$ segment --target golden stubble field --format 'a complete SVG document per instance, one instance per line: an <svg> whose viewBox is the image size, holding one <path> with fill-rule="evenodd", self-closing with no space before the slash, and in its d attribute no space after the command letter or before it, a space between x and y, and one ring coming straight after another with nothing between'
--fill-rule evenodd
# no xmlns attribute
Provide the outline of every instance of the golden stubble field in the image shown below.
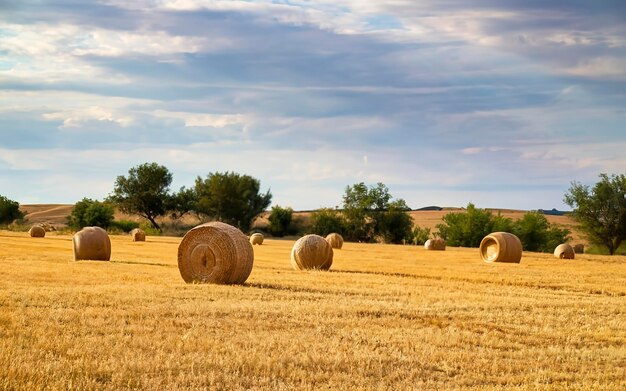
<svg viewBox="0 0 626 391"><path fill-rule="evenodd" d="M187 285L179 275L176 257L179 238L149 237L146 242L132 242L128 236L112 236L112 262L72 261L71 236L49 234L43 239L30 238L24 233L0 231L0 388L14 390L53 389L225 389L299 389L535 389L626 390L626 257L580 255L572 261L554 259L551 254L525 253L521 264L484 264L475 249L451 248L444 252L428 252L421 247L349 243L336 252L331 272L298 272L290 269L289 254L293 241L266 240L262 246L255 246L255 267L244 286Z"/></svg>

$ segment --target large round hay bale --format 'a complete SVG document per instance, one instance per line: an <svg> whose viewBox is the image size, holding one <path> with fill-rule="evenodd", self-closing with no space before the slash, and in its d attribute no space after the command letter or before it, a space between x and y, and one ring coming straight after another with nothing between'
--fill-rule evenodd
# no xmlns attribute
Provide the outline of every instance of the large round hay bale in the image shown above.
<svg viewBox="0 0 626 391"><path fill-rule="evenodd" d="M483 238L480 244L480 255L483 260L488 263L495 262L518 263L520 262L522 254L522 244L518 237L512 234L504 232L496 232L488 235Z"/></svg>
<svg viewBox="0 0 626 391"><path fill-rule="evenodd" d="M305 270L312 269L327 270L331 267L333 259L333 250L330 244L322 237L314 234L309 234L297 240L294 245L291 252L291 261L292 267L296 270Z"/></svg>
<svg viewBox="0 0 626 391"><path fill-rule="evenodd" d="M139 228L135 228L130 232L133 242L145 241L146 239L146 232Z"/></svg>
<svg viewBox="0 0 626 391"><path fill-rule="evenodd" d="M40 226L32 226L29 230L28 232L31 238L32 237L45 237L46 232L44 228Z"/></svg>
<svg viewBox="0 0 626 391"><path fill-rule="evenodd" d="M247 236L238 229L230 225L219 222L210 222L193 228L185 234L178 248L178 265L181 275L185 282L211 283L220 284L241 284L246 281L252 270L254 257L254 252Z"/></svg>
<svg viewBox="0 0 626 391"><path fill-rule="evenodd" d="M424 247L426 250L430 250L443 251L446 249L446 243L444 239L438 238L432 238L434 239L430 239L425 242Z"/></svg>
<svg viewBox="0 0 626 391"><path fill-rule="evenodd" d="M73 240L74 260L96 260L109 261L111 254L111 244L110 239L106 231L99 227L85 227L73 236Z"/></svg>
<svg viewBox="0 0 626 391"><path fill-rule="evenodd" d="M264 236L260 233L253 233L250 237L250 243L253 245L262 245L264 240Z"/></svg>
<svg viewBox="0 0 626 391"><path fill-rule="evenodd" d="M584 244L582 244L578 243L580 244L575 244L573 247L575 255L576 254L583 254L584 252Z"/></svg>
<svg viewBox="0 0 626 391"><path fill-rule="evenodd" d="M570 245L566 243L557 246L554 251L554 255L556 258L563 259L574 259L575 255L574 248Z"/></svg>
<svg viewBox="0 0 626 391"><path fill-rule="evenodd" d="M343 245L344 241L342 236L340 234L336 233L331 233L327 235L325 239L330 245L333 249L341 249Z"/></svg>

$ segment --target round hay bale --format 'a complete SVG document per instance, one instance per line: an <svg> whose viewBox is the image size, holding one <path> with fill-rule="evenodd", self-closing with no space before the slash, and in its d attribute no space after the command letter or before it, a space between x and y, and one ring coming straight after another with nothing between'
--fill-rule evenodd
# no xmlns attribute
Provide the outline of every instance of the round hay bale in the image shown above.
<svg viewBox="0 0 626 391"><path fill-rule="evenodd" d="M74 235L72 241L73 239L74 260L96 260L109 261L111 253L111 244L110 239L106 231L99 227L85 227Z"/></svg>
<svg viewBox="0 0 626 391"><path fill-rule="evenodd" d="M240 284L244 283L252 271L254 256L252 246L247 237L238 229L230 225L219 222L210 222L193 228L185 234L178 248L178 265L181 275L185 282L190 283Z"/></svg>
<svg viewBox="0 0 626 391"><path fill-rule="evenodd" d="M341 249L342 247L344 242L343 238L340 234L336 233L331 233L326 236L326 240L330 245L333 249Z"/></svg>
<svg viewBox="0 0 626 391"><path fill-rule="evenodd" d="M575 244L573 247L575 255L576 254L583 254L584 252L584 244Z"/></svg>
<svg viewBox="0 0 626 391"><path fill-rule="evenodd" d="M332 264L333 258L333 250L330 244L322 237L314 234L309 234L297 240L294 245L291 252L291 261L292 267L296 270L306 270L310 269L329 270Z"/></svg>
<svg viewBox="0 0 626 391"><path fill-rule="evenodd" d="M45 237L46 232L44 228L40 226L32 226L28 232L31 238L32 237Z"/></svg>
<svg viewBox="0 0 626 391"><path fill-rule="evenodd" d="M139 228L134 228L130 233L131 237L132 235L133 242L144 241L146 240L146 232Z"/></svg>
<svg viewBox="0 0 626 391"><path fill-rule="evenodd" d="M260 233L253 233L250 237L250 243L253 245L262 245L264 240L264 236Z"/></svg>
<svg viewBox="0 0 626 391"><path fill-rule="evenodd" d="M423 247L427 250L444 251L446 248L446 243L444 239L438 238L434 238L426 241Z"/></svg>
<svg viewBox="0 0 626 391"><path fill-rule="evenodd" d="M504 232L495 232L484 237L480 244L480 255L483 260L488 263L496 262L519 263L522 255L522 244L518 237L512 234Z"/></svg>
<svg viewBox="0 0 626 391"><path fill-rule="evenodd" d="M557 246L554 251L554 255L556 258L563 259L574 259L575 255L574 248L568 244L564 243Z"/></svg>

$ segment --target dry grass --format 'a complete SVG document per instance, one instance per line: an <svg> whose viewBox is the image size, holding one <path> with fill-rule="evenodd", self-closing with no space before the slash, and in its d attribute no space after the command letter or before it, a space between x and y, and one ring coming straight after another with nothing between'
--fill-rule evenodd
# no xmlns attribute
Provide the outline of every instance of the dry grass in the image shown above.
<svg viewBox="0 0 626 391"><path fill-rule="evenodd" d="M449 248L444 252L427 251L420 246L373 245L348 243L335 256L331 272L298 272L290 269L291 241L266 240L263 246L255 246L255 267L244 286L192 285L182 282L176 263L179 238L149 237L146 242L130 242L126 236L112 236L112 262L72 262L72 237L50 234L36 241L26 234L0 231L0 389L354 389L535 389L626 390L626 257L580 255L574 260L556 260L552 254L525 254L521 264L484 264L476 249Z"/></svg>

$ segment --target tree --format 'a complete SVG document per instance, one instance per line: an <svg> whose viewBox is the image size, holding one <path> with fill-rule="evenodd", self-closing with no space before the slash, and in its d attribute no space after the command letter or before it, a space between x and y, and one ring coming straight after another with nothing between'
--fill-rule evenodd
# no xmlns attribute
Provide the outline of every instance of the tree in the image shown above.
<svg viewBox="0 0 626 391"><path fill-rule="evenodd" d="M413 241L412 239L413 244L418 245L424 245L427 240L429 240L431 232L430 228L426 227L422 228L418 226L415 226L414 230L412 232Z"/></svg>
<svg viewBox="0 0 626 391"><path fill-rule="evenodd" d="M573 217L580 225L581 230L586 234L589 241L596 245L606 247L612 256L626 238L626 175L609 175L603 173L599 176L600 180L592 189L574 181L564 197L564 202L573 208Z"/></svg>
<svg viewBox="0 0 626 391"><path fill-rule="evenodd" d="M503 217L499 215L495 217L490 211L478 208L470 202L465 213L449 213L443 216L443 223L436 225L439 231L439 235L451 246L478 247L485 236L493 232L500 231L511 232L511 220Z"/></svg>
<svg viewBox="0 0 626 391"><path fill-rule="evenodd" d="M252 221L270 205L272 196L269 190L264 194L260 194L260 181L248 175L242 175L232 172L217 173L208 173L206 179L197 176L194 189L196 196L196 202L195 209L197 213L202 214L210 218L233 225L245 232L249 231Z"/></svg>
<svg viewBox="0 0 626 391"><path fill-rule="evenodd" d="M122 211L126 213L139 215L148 219L154 228L161 230L155 219L166 214L167 208L171 203L169 189L173 176L167 168L156 163L145 163L135 167L131 168L128 173L128 177L118 176L116 180L113 192L107 199L116 205Z"/></svg>
<svg viewBox="0 0 626 391"><path fill-rule="evenodd" d="M175 218L179 218L190 212L194 210L196 205L196 196L195 192L193 188L185 188L183 185L178 192L170 196L169 200L169 204L166 209L172 212L172 216Z"/></svg>
<svg viewBox="0 0 626 391"><path fill-rule="evenodd" d="M83 198L82 200L76 203L68 219L68 225L74 229L78 230L88 226L96 226L107 229L113 221L114 217L114 209L111 205L87 198Z"/></svg>
<svg viewBox="0 0 626 391"><path fill-rule="evenodd" d="M271 208L271 212L268 218L269 222L268 229L269 233L274 236L279 237L294 233L294 228L292 222L293 213L293 209L289 207L284 208L277 205Z"/></svg>
<svg viewBox="0 0 626 391"><path fill-rule="evenodd" d="M346 223L344 217L336 210L329 208L322 208L312 213L311 216L312 225L311 230L312 232L321 236L325 236L331 233L337 233L341 235L345 235Z"/></svg>
<svg viewBox="0 0 626 391"><path fill-rule="evenodd" d="M10 223L15 220L23 218L23 213L19 209L19 203L15 201L11 200L4 196L0 195L0 224L6 223Z"/></svg>
<svg viewBox="0 0 626 391"><path fill-rule="evenodd" d="M402 198L391 202L392 197L387 186L381 183L368 187L362 182L347 187L343 199L343 212L345 219L345 232L348 239L353 240L369 242L379 238L386 242L400 243L404 240L410 240L413 220L406 212L410 209Z"/></svg>
<svg viewBox="0 0 626 391"><path fill-rule="evenodd" d="M412 236L413 219L407 212L409 209L404 200L400 199L389 203L386 211L378 212L376 228L379 235L385 243L390 243L399 244L412 241Z"/></svg>
<svg viewBox="0 0 626 391"><path fill-rule="evenodd" d="M527 251L552 252L560 244L569 241L569 230L559 228L558 225L549 223L544 215L538 212L526 212L523 217L512 224L511 232L519 238L523 245L523 249Z"/></svg>

